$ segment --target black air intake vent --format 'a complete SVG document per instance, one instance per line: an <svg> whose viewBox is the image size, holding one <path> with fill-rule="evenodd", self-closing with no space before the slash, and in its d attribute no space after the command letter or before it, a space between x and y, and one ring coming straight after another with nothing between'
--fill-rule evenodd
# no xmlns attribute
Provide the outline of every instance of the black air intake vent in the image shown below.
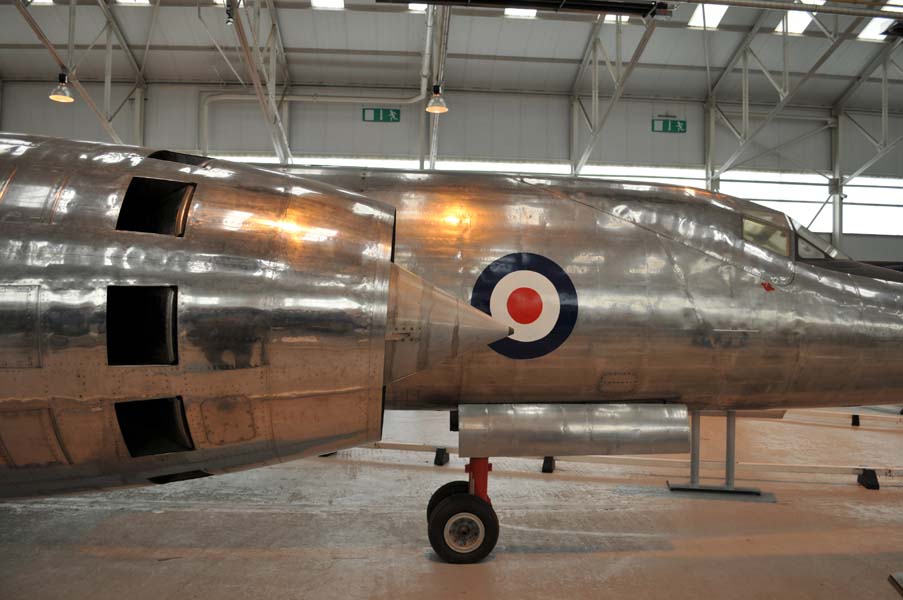
<svg viewBox="0 0 903 600"><path fill-rule="evenodd" d="M168 180L134 177L127 190L119 214L116 229L121 230L170 235L180 237L184 235L188 211L195 188L195 184Z"/></svg>
<svg viewBox="0 0 903 600"><path fill-rule="evenodd" d="M177 344L177 288L173 286L108 286L107 292L106 328L108 365L173 365L178 363Z"/></svg>
<svg viewBox="0 0 903 600"><path fill-rule="evenodd" d="M180 153L167 150L160 150L148 155L148 158L196 166L202 166L209 162L211 159L207 157Z"/></svg>
<svg viewBox="0 0 903 600"><path fill-rule="evenodd" d="M115 403L115 410L122 437L131 457L137 457L195 450L190 434L181 397L172 397L133 401Z"/></svg>

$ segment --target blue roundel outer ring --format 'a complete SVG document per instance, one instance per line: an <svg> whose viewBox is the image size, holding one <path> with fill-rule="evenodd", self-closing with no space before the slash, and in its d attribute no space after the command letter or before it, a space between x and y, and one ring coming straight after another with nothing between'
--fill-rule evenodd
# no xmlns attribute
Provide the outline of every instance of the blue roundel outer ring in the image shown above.
<svg viewBox="0 0 903 600"><path fill-rule="evenodd" d="M543 338L530 342L523 342L507 338L488 345L495 351L511 359L528 359L537 358L550 353L563 344L573 331L578 315L578 300L575 286L564 270L555 262L541 255L530 253L512 253L495 260L482 271L473 289L470 305L490 315L490 300L492 292L498 282L509 273L522 270L533 271L545 276L554 286L558 293L560 305L559 316L551 332Z"/></svg>

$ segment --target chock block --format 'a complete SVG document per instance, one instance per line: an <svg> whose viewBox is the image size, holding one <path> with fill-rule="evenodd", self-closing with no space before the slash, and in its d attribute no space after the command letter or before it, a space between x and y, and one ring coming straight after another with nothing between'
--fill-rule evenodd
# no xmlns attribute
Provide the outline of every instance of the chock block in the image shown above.
<svg viewBox="0 0 903 600"><path fill-rule="evenodd" d="M875 469L863 469L861 473L857 477L857 483L863 487L870 490L879 490L880 486Z"/></svg>
<svg viewBox="0 0 903 600"><path fill-rule="evenodd" d="M448 452L446 448L436 448L434 460L434 466L443 466L449 463L450 458Z"/></svg>
<svg viewBox="0 0 903 600"><path fill-rule="evenodd" d="M547 456L543 458L542 469L542 473L554 473L556 466L555 456Z"/></svg>

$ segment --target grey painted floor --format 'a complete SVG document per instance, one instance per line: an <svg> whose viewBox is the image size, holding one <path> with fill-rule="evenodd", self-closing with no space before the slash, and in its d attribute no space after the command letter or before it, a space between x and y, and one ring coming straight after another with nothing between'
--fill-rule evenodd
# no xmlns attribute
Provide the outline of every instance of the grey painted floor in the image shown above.
<svg viewBox="0 0 903 600"><path fill-rule="evenodd" d="M887 580L888 573L903 571L903 480L883 479L880 492L857 487L853 477L767 472L741 478L740 485L756 485L770 493L759 501L668 493L664 480L686 477L680 469L560 462L557 473L542 476L536 459L496 459L489 489L502 523L499 545L487 561L478 565L452 566L437 562L426 539L425 504L434 489L449 480L463 478L462 462L454 456L449 466L435 468L428 453L354 448L330 458L309 459L253 471L155 487L86 495L0 503L0 598L39 600L298 598L310 599L577 598L899 598ZM903 466L903 424L885 420L851 429L843 416L824 416L789 413L784 421L743 419L738 425L740 461ZM454 435L446 432L446 414L391 414L386 429L387 439L454 444ZM705 458L721 456L720 420L704 418Z"/></svg>

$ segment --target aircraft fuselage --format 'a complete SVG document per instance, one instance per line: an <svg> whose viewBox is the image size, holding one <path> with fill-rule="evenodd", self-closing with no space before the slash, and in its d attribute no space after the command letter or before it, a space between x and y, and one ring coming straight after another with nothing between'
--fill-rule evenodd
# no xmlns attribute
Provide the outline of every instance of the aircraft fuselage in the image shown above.
<svg viewBox="0 0 903 600"><path fill-rule="evenodd" d="M903 283L829 269L831 260L805 262L797 257L798 234L783 214L746 201L697 189L663 185L535 176L310 169L304 175L349 188L397 207L395 261L450 293L478 304L473 292L493 262L512 255L538 255L560 267L574 285L577 319L563 341L553 330L540 339L494 350L498 343L389 386L388 407L448 409L465 403L593 402L675 400L699 408L770 408L894 403L903 398ZM781 230L766 246L744 238L744 220ZM544 266L531 267L529 256L515 256L513 269L553 277ZM503 308L494 317L523 329ZM898 274L881 270L877 275L892 277Z"/></svg>

